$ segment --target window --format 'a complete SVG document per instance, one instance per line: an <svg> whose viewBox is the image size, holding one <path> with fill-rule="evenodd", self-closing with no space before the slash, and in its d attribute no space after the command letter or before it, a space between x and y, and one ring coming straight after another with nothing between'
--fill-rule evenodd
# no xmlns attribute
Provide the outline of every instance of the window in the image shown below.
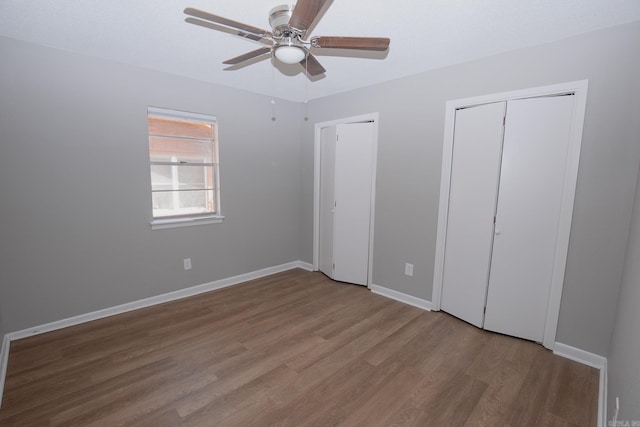
<svg viewBox="0 0 640 427"><path fill-rule="evenodd" d="M217 137L217 124L214 116L148 107L148 131L152 200L153 226L159 228L168 226L185 225L207 222L216 222L222 219L220 212Z"/></svg>

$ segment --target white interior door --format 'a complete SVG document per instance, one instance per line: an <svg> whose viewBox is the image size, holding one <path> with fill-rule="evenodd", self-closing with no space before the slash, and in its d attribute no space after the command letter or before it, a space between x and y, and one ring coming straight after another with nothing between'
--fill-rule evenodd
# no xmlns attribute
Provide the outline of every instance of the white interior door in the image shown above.
<svg viewBox="0 0 640 427"><path fill-rule="evenodd" d="M336 138L336 126L323 128L321 131L320 154L320 196L319 219L320 224L319 245L319 270L333 279L334 212L335 196L334 192L335 180L335 160Z"/></svg>
<svg viewBox="0 0 640 427"><path fill-rule="evenodd" d="M557 236L560 218L574 96L556 96L516 100L508 102L494 240L484 328L491 330L535 341L542 341L554 263Z"/></svg>
<svg viewBox="0 0 640 427"><path fill-rule="evenodd" d="M319 249L319 270L335 280L362 285L368 285L370 227L373 189L374 127L373 123L351 123L328 127L321 129L320 218Z"/></svg>
<svg viewBox="0 0 640 427"><path fill-rule="evenodd" d="M505 101L457 110L455 117L455 133L450 188L449 205L444 262L441 309L478 327L482 327L491 255L491 244L500 170L500 161L504 127Z"/></svg>
<svg viewBox="0 0 640 427"><path fill-rule="evenodd" d="M367 285L368 279L369 247L373 174L374 123L351 123L336 125L335 188L334 246L334 279L354 284Z"/></svg>

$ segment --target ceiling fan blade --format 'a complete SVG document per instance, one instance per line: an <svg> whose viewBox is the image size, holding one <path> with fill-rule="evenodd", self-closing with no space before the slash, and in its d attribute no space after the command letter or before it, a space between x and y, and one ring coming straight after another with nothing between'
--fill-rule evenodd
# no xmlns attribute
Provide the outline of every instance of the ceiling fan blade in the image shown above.
<svg viewBox="0 0 640 427"><path fill-rule="evenodd" d="M271 37L272 33L266 30L232 20L193 8L187 8L183 10L185 14L207 21L209 21L230 27L249 33L253 33L262 37Z"/></svg>
<svg viewBox="0 0 640 427"><path fill-rule="evenodd" d="M273 41L272 40L252 33L248 33L235 29L199 19L189 17L184 20L189 23L218 31L225 32L232 35L251 40L264 44L273 45Z"/></svg>
<svg viewBox="0 0 640 427"><path fill-rule="evenodd" d="M289 23L290 26L301 31L307 31L323 7L327 0L298 0L292 13Z"/></svg>
<svg viewBox="0 0 640 427"><path fill-rule="evenodd" d="M306 71L309 76L316 76L322 74L326 72L326 70L311 53L308 53L305 59L303 59L300 63L306 70Z"/></svg>
<svg viewBox="0 0 640 427"><path fill-rule="evenodd" d="M238 70L251 65L255 64L264 60L271 57L270 55L259 55L244 61L237 64L227 66L227 67L223 68L223 71L231 71Z"/></svg>
<svg viewBox="0 0 640 427"><path fill-rule="evenodd" d="M310 40L313 47L322 48L352 49L356 50L360 50L383 51L388 49L390 42L390 38L362 37L315 37Z"/></svg>
<svg viewBox="0 0 640 427"><path fill-rule="evenodd" d="M271 49L267 47L261 48L230 59L223 62L223 64L235 65L248 60L270 52L271 52Z"/></svg>

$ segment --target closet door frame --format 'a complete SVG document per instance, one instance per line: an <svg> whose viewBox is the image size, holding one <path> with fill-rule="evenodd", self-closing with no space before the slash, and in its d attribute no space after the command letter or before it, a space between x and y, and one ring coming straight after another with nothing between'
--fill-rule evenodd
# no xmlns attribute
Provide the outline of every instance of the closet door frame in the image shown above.
<svg viewBox="0 0 640 427"><path fill-rule="evenodd" d="M565 170L559 227L548 303L542 344L549 349L554 350L569 241L578 171L588 87L588 80L582 80L553 85L447 101L446 106L439 206L433 284L432 304L434 312L441 309L445 247L448 216L450 181L452 167L455 117L456 110L463 108L496 102L538 97L568 94L573 94L575 98L567 160Z"/></svg>

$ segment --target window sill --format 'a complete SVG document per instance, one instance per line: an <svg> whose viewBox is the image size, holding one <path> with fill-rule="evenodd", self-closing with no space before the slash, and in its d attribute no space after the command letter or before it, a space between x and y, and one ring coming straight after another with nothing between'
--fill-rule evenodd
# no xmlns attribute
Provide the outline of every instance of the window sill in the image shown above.
<svg viewBox="0 0 640 427"><path fill-rule="evenodd" d="M173 228L190 226L208 224L220 223L224 220L224 216L212 215L208 216L204 216L181 218L173 218L155 219L151 221L151 226L152 230Z"/></svg>

